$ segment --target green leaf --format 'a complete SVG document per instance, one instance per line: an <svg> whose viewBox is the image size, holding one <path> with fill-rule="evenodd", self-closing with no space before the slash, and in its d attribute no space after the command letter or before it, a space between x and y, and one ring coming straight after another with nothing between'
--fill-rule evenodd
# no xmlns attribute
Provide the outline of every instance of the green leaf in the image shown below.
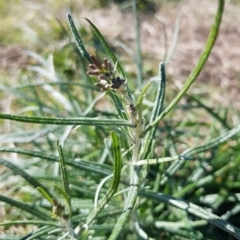
<svg viewBox="0 0 240 240"><path fill-rule="evenodd" d="M81 117L71 118L58 118L38 117L31 117L18 115L4 114L0 114L0 119L5 119L23 122L27 122L41 124L65 125L79 125L100 126L128 126L133 128L136 126L134 125L128 121L120 119L94 118Z"/></svg>
<svg viewBox="0 0 240 240"><path fill-rule="evenodd" d="M58 152L59 154L59 159L61 175L63 188L64 189L63 192L60 188L58 189L62 191L60 191L67 203L68 207L68 212L71 216L71 202L69 188L68 178L66 168L63 152L62 147L59 143L59 141L57 141Z"/></svg>
<svg viewBox="0 0 240 240"><path fill-rule="evenodd" d="M155 121L162 111L164 99L165 97L166 79L164 63L160 63L159 68L159 79L157 93L155 100L154 106L152 112L150 119L150 124ZM147 158L148 155L150 151L153 140L154 139L157 128L157 125L155 125L148 133L144 140L145 142L146 143L142 145L144 148L142 155L143 160L144 159Z"/></svg>
<svg viewBox="0 0 240 240"><path fill-rule="evenodd" d="M55 185L54 184L55 189L60 193L66 202L68 206L68 213L71 214L71 201L69 197L64 190L62 190L59 186Z"/></svg>
<svg viewBox="0 0 240 240"><path fill-rule="evenodd" d="M117 136L114 131L111 132L112 138L112 142L113 140L112 147L113 154L114 160L114 167L113 180L111 184L110 189L112 189L112 191L116 192L120 182L121 173L122 163L121 158L120 145L119 140Z"/></svg>
<svg viewBox="0 0 240 240"><path fill-rule="evenodd" d="M52 204L53 204L53 198L41 187L37 187L37 189L45 198L47 200Z"/></svg>
<svg viewBox="0 0 240 240"><path fill-rule="evenodd" d="M63 188L66 194L69 196L69 187L67 174L66 167L65 163L64 158L62 147L59 143L59 141L57 141L57 146L59 155L59 159L61 175Z"/></svg>
<svg viewBox="0 0 240 240"><path fill-rule="evenodd" d="M70 14L68 14L68 18L70 27L76 43L79 50L79 51L84 58L90 63L92 63L92 61L90 57L90 56L86 50L82 41L79 35L72 18Z"/></svg>
<svg viewBox="0 0 240 240"><path fill-rule="evenodd" d="M26 239L29 240L41 239L42 236L45 236L49 234L49 232L54 230L55 228L56 230L56 227L48 226L43 225L45 226L41 227L40 227L30 235L31 236Z"/></svg>
<svg viewBox="0 0 240 240"><path fill-rule="evenodd" d="M118 217L117 222L108 240L112 240L117 239L119 235L122 231L126 222L130 215L134 207L137 200L139 188L140 175L139 170L141 169L137 166L135 166L131 165L130 170L130 187L127 194L127 198L126 198L123 211L119 218ZM115 148L118 149L118 145L117 143ZM113 142L115 137L113 135Z"/></svg>

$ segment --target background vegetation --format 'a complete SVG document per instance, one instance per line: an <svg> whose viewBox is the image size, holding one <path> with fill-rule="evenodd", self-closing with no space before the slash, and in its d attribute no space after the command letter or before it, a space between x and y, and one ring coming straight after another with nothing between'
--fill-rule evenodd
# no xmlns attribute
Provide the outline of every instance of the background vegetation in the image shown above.
<svg viewBox="0 0 240 240"><path fill-rule="evenodd" d="M144 84L158 78L158 64L165 59L170 61L166 67L167 82L164 108L168 105L182 88L191 71L196 64L207 39L217 7L217 1L201 1L197 7L195 1L151 1L141 1L137 3L141 29L140 38L136 36L136 23L131 2L89 1L15 1L11 3L3 0L0 4L0 47L0 105L1 113L17 114L26 116L71 118L79 116L117 118L117 112L108 95L95 102L101 94L94 86L96 78L86 76L87 62L81 57L72 41L72 37L67 18L67 13L71 13L88 52L101 58L108 57L102 46L83 17L90 19L97 27L106 39L127 73L128 86L136 102ZM240 180L239 176L240 142L238 131L240 110L239 79L239 2L235 1L227 1L217 42L203 70L195 83L174 109L159 123L155 140L154 157L169 157L179 155L194 148L191 158L172 173L168 172L172 163L169 162L148 166L147 174L142 184L145 188L195 204L229 222L239 228L240 207L239 194ZM111 129L103 126L83 126L77 127L27 123L1 120L0 193L0 223L15 221L14 224L0 226L0 239L16 239L32 232L39 233L32 239L60 239L64 231L59 230L58 219L51 218L52 212L51 205L36 188L37 180L58 200L66 206L63 195L53 185L61 186L61 175L58 164L59 154L58 139L63 148L63 152L72 200L73 223L84 221L94 207L94 197L102 180L113 172L113 159L111 155ZM235 239L232 235L222 230L215 224L198 215L181 208L161 198L161 203L152 200L151 196L141 196L129 221L121 233L120 239L164 239ZM115 195L82 238L87 238L89 234L95 239L107 239L121 213L126 195L122 194ZM143 119L148 123L156 93L156 85L152 84L144 99ZM123 168L119 191L127 188L129 183L128 170ZM101 188L99 198L103 197L111 184L109 179ZM127 154L122 165L128 166L131 155ZM139 54L136 38L140 39L142 59ZM206 150L199 152L195 151L197 146L206 146ZM219 139L222 134L228 137Z"/></svg>

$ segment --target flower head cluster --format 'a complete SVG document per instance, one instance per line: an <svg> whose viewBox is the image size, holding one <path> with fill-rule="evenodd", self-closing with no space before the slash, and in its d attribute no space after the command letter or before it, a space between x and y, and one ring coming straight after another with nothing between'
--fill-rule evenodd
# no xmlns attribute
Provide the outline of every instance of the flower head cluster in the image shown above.
<svg viewBox="0 0 240 240"><path fill-rule="evenodd" d="M99 62L95 57L91 55L92 64L89 64L89 68L88 75L93 75L97 76L99 81L96 84L95 82L95 86L99 87L101 90L102 91L112 90L112 89L120 91L125 91L125 84L126 80L119 77L115 77L114 70L111 63L105 57L102 63Z"/></svg>

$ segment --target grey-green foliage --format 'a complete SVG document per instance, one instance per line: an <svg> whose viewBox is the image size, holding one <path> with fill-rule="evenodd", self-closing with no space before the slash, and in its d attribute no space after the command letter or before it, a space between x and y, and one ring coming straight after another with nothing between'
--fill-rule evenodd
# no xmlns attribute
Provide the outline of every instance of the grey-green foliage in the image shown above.
<svg viewBox="0 0 240 240"><path fill-rule="evenodd" d="M1 147L0 151L6 157L0 159L0 163L10 170L0 176L3 188L11 185L8 196L0 195L0 200L9 206L18 208L16 220L12 219L1 223L0 226L23 225L32 224L39 228L28 235L26 239L68 239L137 239L159 239L163 232L168 239L218 239L215 235L218 228L240 240L240 230L225 220L238 213L237 208L232 209L222 218L211 212L226 201L239 202L238 197L232 189L240 185L236 168L240 162L239 154L233 149L223 152L222 147L239 134L240 125L230 128L226 120L211 110L198 99L198 104L224 127L227 131L194 147L178 152L176 138L180 136L171 123L165 122L164 130L160 129L158 123L173 110L200 73L216 41L224 6L224 0L219 0L218 10L206 44L197 64L179 93L165 109L165 91L167 86L164 62L159 65L158 88L153 81L142 85L142 60L137 61L139 76L138 85L142 87L142 91L135 102L136 97L131 95L127 85L127 76L121 64L96 26L87 19L93 31L105 50L115 68L114 77L106 81L106 94L99 95L96 87L82 84L80 91L90 90L94 93L90 97L92 102L82 98L80 93L77 98L70 88L74 83L61 80L56 72L57 81L52 81L29 84L30 92L24 90L26 86L1 88L5 92L11 92L21 99L19 105L31 104L35 107L21 110L28 112L27 116L0 113L0 118L10 120L15 124L14 133L4 135L7 142L18 143L19 147ZM68 15L69 23L79 52L88 63L95 64L76 28L72 18ZM103 97L105 102L112 101L115 108L111 113L95 108L95 103ZM148 92L156 97L152 107L146 106L144 102ZM46 65L39 68L31 68L40 75L46 76L48 61ZM113 87L116 79L125 84L120 90ZM159 140L166 149L156 155ZM11 175L17 175L17 185L9 180ZM140 40L137 47L138 58L141 58ZM208 209L196 204L208 202ZM159 132L164 135L164 131L169 135L159 138ZM234 162L227 162L230 153ZM23 202L24 195L29 199L27 204ZM137 19L137 8L134 6L135 15ZM57 125L48 128L43 125ZM213 168L212 172L207 172L209 167ZM235 183L231 182L231 178L236 178ZM22 138L25 133L30 137ZM236 148L240 146L236 139ZM226 178L225 184L220 178ZM22 189L25 184L28 189ZM25 131L30 128L34 131ZM222 181L220 186L217 181ZM212 228L209 224L217 228ZM170 153L174 150L175 154Z"/></svg>

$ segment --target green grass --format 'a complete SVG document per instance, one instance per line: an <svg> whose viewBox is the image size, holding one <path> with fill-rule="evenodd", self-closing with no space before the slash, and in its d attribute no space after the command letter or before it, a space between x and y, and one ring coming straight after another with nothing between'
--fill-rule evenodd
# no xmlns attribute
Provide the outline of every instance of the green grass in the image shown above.
<svg viewBox="0 0 240 240"><path fill-rule="evenodd" d="M136 61L138 72L138 80L135 84L131 78L131 72L126 71L120 57L116 56L95 23L87 20L105 52L101 52L111 63L112 69L105 60L102 65L89 54L91 47L86 31L78 31L70 15L68 17L70 25L76 44L68 40L64 48L44 58L36 54L31 55L30 64L22 70L18 82L1 85L1 99L11 96L8 100L15 114L9 114L8 107L0 115L2 130L0 156L1 173L0 178L0 203L3 210L0 225L0 239L18 239L29 233L25 239L177 239L240 239L239 220L239 152L240 146L239 137L240 125L234 125L231 117L224 106L211 107L210 103L198 95L188 91L200 73L211 52L218 34L223 11L224 1L220 0L217 12L204 49L195 67L178 94L169 92L168 74L163 63L159 64L159 72L156 79L148 82L142 80L142 60ZM137 42L137 55L140 59L140 42ZM91 64L87 75L87 63ZM138 8L134 8L136 18Z"/></svg>

